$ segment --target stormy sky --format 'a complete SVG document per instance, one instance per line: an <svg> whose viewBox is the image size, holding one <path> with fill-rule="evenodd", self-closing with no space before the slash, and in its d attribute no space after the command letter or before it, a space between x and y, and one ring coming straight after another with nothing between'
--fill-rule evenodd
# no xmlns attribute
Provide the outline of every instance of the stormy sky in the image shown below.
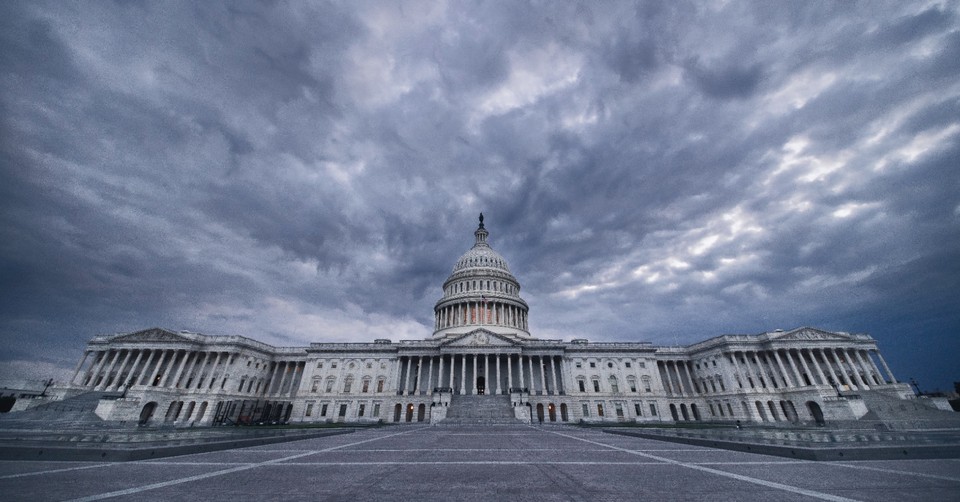
<svg viewBox="0 0 960 502"><path fill-rule="evenodd" d="M484 212L492 246L507 259L531 308L533 336L687 344L718 335L810 326L873 335L899 379L916 378L923 390L949 389L960 374L960 10L958 2L443 2L74 2L6 1L0 9L0 376L57 377L70 373L92 336L159 326L218 335L238 334L285 347L325 341L428 338L432 331L432 308L458 256L471 247L478 213Z"/></svg>

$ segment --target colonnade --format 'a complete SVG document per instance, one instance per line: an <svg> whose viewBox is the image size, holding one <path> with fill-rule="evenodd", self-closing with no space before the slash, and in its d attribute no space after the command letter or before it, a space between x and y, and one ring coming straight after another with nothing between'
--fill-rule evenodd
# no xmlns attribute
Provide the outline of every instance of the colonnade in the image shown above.
<svg viewBox="0 0 960 502"><path fill-rule="evenodd" d="M533 395L553 395L565 393L561 355L538 355L483 353L464 353L459 354L423 355L410 355L400 356L395 378L398 394L407 395L428 394L436 388L449 388L452 392L460 394L507 394L513 389L527 389Z"/></svg>
<svg viewBox="0 0 960 502"><path fill-rule="evenodd" d="M228 351L200 351L184 349L118 349L86 350L71 379L71 384L97 391L118 391L124 388L138 385L162 388L190 390L210 390L265 395L292 396L298 387L305 363L301 360L271 362L260 369L251 370L245 367L239 367L232 369L239 375L233 375L240 383L233 389L229 372L239 353Z"/></svg>
<svg viewBox="0 0 960 502"><path fill-rule="evenodd" d="M511 327L524 330L528 330L526 309L513 304L495 301L470 301L442 307L435 311L435 330L459 326L492 325Z"/></svg>
<svg viewBox="0 0 960 502"><path fill-rule="evenodd" d="M758 350L731 350L723 352L723 358L733 373L734 381L725 381L723 368L712 368L705 363L699 367L692 361L680 359L658 361L658 367L665 391L668 395L679 396L720 393L730 390L740 390L761 392L765 390L798 388L818 385L845 386L852 390L867 390L874 386L897 382L887 363L876 349L867 349L835 347L820 347L816 348L793 348ZM883 373L874 360L873 355L883 368Z"/></svg>

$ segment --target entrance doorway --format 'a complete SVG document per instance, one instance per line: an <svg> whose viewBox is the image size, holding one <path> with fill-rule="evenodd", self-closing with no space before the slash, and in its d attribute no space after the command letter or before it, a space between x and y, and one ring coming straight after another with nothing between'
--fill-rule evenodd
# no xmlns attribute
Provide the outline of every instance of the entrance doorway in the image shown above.
<svg viewBox="0 0 960 502"><path fill-rule="evenodd" d="M147 424L152 417L155 411L157 406L157 402L148 402L143 408L141 412L138 424L142 426Z"/></svg>
<svg viewBox="0 0 960 502"><path fill-rule="evenodd" d="M825 422L823 414L819 404L813 401L809 401L806 403L810 412L814 419L817 426L821 426L825 425Z"/></svg>
<svg viewBox="0 0 960 502"><path fill-rule="evenodd" d="M476 382L476 386L478 395L484 395L485 393L485 377L477 377Z"/></svg>
<svg viewBox="0 0 960 502"><path fill-rule="evenodd" d="M544 420L544 407L542 403L538 403L536 408L538 421L542 424Z"/></svg>

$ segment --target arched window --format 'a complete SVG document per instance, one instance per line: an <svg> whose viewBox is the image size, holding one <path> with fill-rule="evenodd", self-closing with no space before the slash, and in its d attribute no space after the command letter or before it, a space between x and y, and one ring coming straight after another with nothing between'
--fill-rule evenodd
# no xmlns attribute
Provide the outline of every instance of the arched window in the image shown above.
<svg viewBox="0 0 960 502"><path fill-rule="evenodd" d="M325 393L329 393L333 392L333 390L336 380L336 378L331 376L327 379L325 387Z"/></svg>
<svg viewBox="0 0 960 502"><path fill-rule="evenodd" d="M599 378L595 377L592 378L592 383L594 391L595 392L599 393L600 389Z"/></svg>
<svg viewBox="0 0 960 502"><path fill-rule="evenodd" d="M619 391L618 382L616 376L612 375L610 375L608 380L611 390L611 392L616 393L620 392Z"/></svg>
<svg viewBox="0 0 960 502"><path fill-rule="evenodd" d="M362 382L362 388L361 393L365 393L369 392L370 378L364 378Z"/></svg>
<svg viewBox="0 0 960 502"><path fill-rule="evenodd" d="M628 376L627 379L628 385L630 389L630 392L634 392L633 393L637 392L637 382L635 377L633 376Z"/></svg>
<svg viewBox="0 0 960 502"><path fill-rule="evenodd" d="M383 377L379 377L377 381L377 385L376 390L377 393L382 393L384 390L385 379Z"/></svg>
<svg viewBox="0 0 960 502"><path fill-rule="evenodd" d="M344 393L350 393L351 391L353 381L353 377L352 376L348 376L345 380L343 390Z"/></svg>
<svg viewBox="0 0 960 502"><path fill-rule="evenodd" d="M576 379L577 381L579 390L581 393L585 393L586 391L585 377L581 376L580 376Z"/></svg>

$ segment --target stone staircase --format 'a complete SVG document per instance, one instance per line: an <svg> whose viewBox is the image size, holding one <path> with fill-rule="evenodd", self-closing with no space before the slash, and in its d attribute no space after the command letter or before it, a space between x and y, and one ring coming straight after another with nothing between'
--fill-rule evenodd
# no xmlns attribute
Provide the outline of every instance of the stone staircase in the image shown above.
<svg viewBox="0 0 960 502"><path fill-rule="evenodd" d="M56 427L69 426L95 426L103 424L103 420L94 413L102 397L113 397L119 394L114 392L86 392L61 400L48 402L23 411L11 412L4 414L0 426L19 426L29 428L46 428L52 425Z"/></svg>
<svg viewBox="0 0 960 502"><path fill-rule="evenodd" d="M451 402L445 419L439 425L515 425L524 423L515 418L509 395L455 395L451 397Z"/></svg>

